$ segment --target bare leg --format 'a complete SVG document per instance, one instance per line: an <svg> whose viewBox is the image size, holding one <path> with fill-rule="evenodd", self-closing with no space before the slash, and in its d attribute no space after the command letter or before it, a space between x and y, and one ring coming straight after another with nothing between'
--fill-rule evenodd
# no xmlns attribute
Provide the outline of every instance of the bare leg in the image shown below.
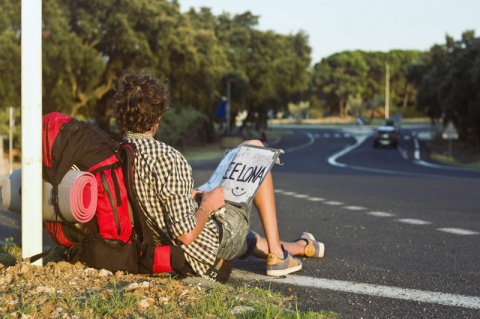
<svg viewBox="0 0 480 319"><path fill-rule="evenodd" d="M254 203L259 213L266 238L258 237L256 248L254 255L261 258L266 258L268 253L275 253L278 257L283 258L283 252L281 248L281 245L293 255L303 255L305 244L304 240L292 243L284 242L280 241L278 230L277 216L276 211L272 174L269 172L259 188L254 198ZM263 146L262 142L255 140L245 142L245 144Z"/></svg>
<svg viewBox="0 0 480 319"><path fill-rule="evenodd" d="M279 241L289 253L294 256L303 256L304 254L305 245L306 245L305 241L301 240L296 242L287 242ZM266 259L268 252L268 244L266 239L260 236L257 236L257 243L256 248L253 253L253 255L259 258ZM282 255L278 255L279 257L283 257Z"/></svg>

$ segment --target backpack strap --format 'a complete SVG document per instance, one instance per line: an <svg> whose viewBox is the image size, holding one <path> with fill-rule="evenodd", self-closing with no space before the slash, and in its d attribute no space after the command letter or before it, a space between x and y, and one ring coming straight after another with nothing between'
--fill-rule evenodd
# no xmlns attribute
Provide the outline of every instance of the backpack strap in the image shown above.
<svg viewBox="0 0 480 319"><path fill-rule="evenodd" d="M132 209L134 231L139 243L144 244L154 244L153 235L147 224L145 213L140 203L134 184L134 161L135 147L131 144L125 142L120 145L120 149L119 151L124 175L124 179L130 205Z"/></svg>

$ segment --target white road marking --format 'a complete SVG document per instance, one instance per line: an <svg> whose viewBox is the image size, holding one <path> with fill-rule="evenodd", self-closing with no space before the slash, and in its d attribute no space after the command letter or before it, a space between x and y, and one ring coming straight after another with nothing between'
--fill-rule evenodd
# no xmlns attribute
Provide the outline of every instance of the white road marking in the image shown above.
<svg viewBox="0 0 480 319"><path fill-rule="evenodd" d="M395 221L415 225L424 225L431 224L431 222L417 219L399 219Z"/></svg>
<svg viewBox="0 0 480 319"><path fill-rule="evenodd" d="M415 148L414 152L414 156L415 160L420 160L420 146L418 140L416 136L416 132L413 132L412 135L413 135L414 147Z"/></svg>
<svg viewBox="0 0 480 319"><path fill-rule="evenodd" d="M480 233L478 232L464 229L456 228L438 228L437 230L453 234L458 235L479 235Z"/></svg>
<svg viewBox="0 0 480 319"><path fill-rule="evenodd" d="M346 206L343 208L350 210L365 210L366 208L359 206Z"/></svg>
<svg viewBox="0 0 480 319"><path fill-rule="evenodd" d="M368 212L367 214L378 217L391 217L395 216L394 214L385 212Z"/></svg>
<svg viewBox="0 0 480 319"><path fill-rule="evenodd" d="M286 152L291 152L306 148L314 144L315 140L314 135L310 133L306 133L307 136L309 140L304 144L300 145L287 149L283 150Z"/></svg>
<svg viewBox="0 0 480 319"><path fill-rule="evenodd" d="M286 277L275 278L251 273L235 269L232 273L232 277L243 279L279 283L312 288L325 289L344 292L396 299L427 303L439 304L447 306L453 306L465 308L480 309L480 297L468 296L454 294L403 288L353 282L293 275L289 275Z"/></svg>
<svg viewBox="0 0 480 319"><path fill-rule="evenodd" d="M408 160L408 152L402 148L403 147L398 146L398 149L402 156L405 160Z"/></svg>
<svg viewBox="0 0 480 319"><path fill-rule="evenodd" d="M308 195L302 194L301 194L292 195L295 197L298 198L304 198L308 197Z"/></svg>
<svg viewBox="0 0 480 319"><path fill-rule="evenodd" d="M304 194L298 194L294 192L286 191L280 189L276 189L275 192L293 196L297 198L304 198L309 201L315 202L319 202L324 201L325 204L333 206L337 206L344 205L344 202L334 201L327 201L323 198L317 197L310 197ZM439 228L436 230L448 233L458 235L480 235L480 232L465 229L455 228ZM405 218L407 219L399 219L395 220L395 221L412 225L427 225L432 224L432 222L423 220ZM392 217L396 214L386 212L374 211L366 213L369 215L379 217ZM345 209L355 211L364 210L368 208L359 206L344 206Z"/></svg>
<svg viewBox="0 0 480 319"><path fill-rule="evenodd" d="M343 205L343 204L342 202L334 201L329 201L325 202L325 204L334 206Z"/></svg>

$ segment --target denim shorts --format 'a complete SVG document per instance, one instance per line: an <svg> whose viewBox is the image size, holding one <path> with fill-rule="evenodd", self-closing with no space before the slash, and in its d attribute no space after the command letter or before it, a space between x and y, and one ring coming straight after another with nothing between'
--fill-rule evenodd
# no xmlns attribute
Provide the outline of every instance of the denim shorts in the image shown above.
<svg viewBox="0 0 480 319"><path fill-rule="evenodd" d="M222 239L219 246L217 257L227 260L231 260L235 258L245 259L254 251L257 242L257 238L254 232L250 230L249 221L250 219L251 205L246 207L240 207L228 204L225 204L225 217L215 217L222 230Z"/></svg>

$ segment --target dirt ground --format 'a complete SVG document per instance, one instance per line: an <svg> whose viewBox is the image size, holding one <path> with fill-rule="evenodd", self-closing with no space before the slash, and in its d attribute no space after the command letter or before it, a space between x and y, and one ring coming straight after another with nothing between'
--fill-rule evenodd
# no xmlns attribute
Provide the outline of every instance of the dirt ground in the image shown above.
<svg viewBox="0 0 480 319"><path fill-rule="evenodd" d="M88 318L107 317L122 318L155 317L164 313L167 309L170 318L184 318L184 310L199 300L215 283L198 278L189 278L189 280L177 280L166 274L152 276L127 274L120 272L113 274L108 271L88 268L80 264L72 264L65 262L50 262L43 266L36 266L25 261L12 266L6 267L0 263L0 317L5 318Z"/></svg>

